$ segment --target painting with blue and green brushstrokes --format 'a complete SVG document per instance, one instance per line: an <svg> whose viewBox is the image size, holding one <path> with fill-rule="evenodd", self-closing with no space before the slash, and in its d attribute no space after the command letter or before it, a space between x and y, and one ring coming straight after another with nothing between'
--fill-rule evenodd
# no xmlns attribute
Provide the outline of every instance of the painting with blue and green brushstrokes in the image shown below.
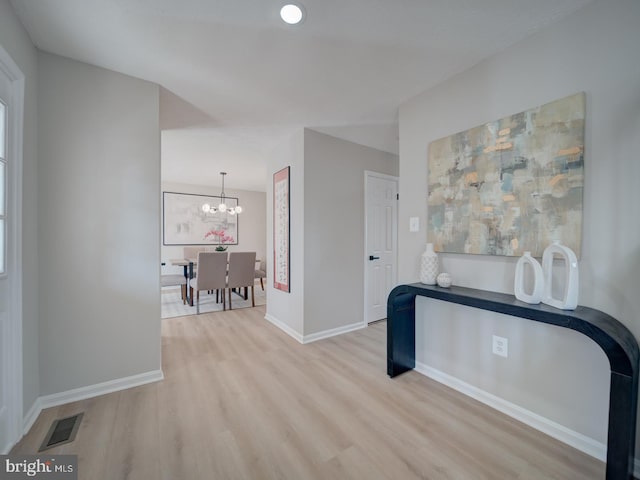
<svg viewBox="0 0 640 480"><path fill-rule="evenodd" d="M581 246L584 170L585 94L579 93L431 142L429 148L428 163L427 240L434 244L436 251L474 254L520 256L526 251L539 258L548 244L558 241L580 255Z"/></svg>

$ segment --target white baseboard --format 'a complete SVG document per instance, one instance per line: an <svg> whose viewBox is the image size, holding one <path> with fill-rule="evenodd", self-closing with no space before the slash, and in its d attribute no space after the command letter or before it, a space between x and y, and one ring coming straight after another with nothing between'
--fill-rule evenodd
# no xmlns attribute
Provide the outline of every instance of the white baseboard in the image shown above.
<svg viewBox="0 0 640 480"><path fill-rule="evenodd" d="M157 370L144 373L78 388L54 394L38 397L25 416L23 423L25 435L30 430L33 424L43 409L90 398L163 380L164 376L162 370Z"/></svg>
<svg viewBox="0 0 640 480"><path fill-rule="evenodd" d="M303 337L303 343L305 344L317 341L323 339L343 334L360 329L365 328L364 322L359 322L352 324L343 326L307 335Z"/></svg>
<svg viewBox="0 0 640 480"><path fill-rule="evenodd" d="M491 407L527 425L602 461L606 461L606 445L589 437L569 429L555 422L467 383L443 372L416 361L415 370L422 374L454 389ZM636 477L640 464L636 458L635 465Z"/></svg>
<svg viewBox="0 0 640 480"><path fill-rule="evenodd" d="M264 318L300 343L304 343L303 336L294 330L286 324L270 314L267 313Z"/></svg>
<svg viewBox="0 0 640 480"><path fill-rule="evenodd" d="M41 397L37 397L29 410L25 415L23 421L23 435L26 435L34 424L42 409Z"/></svg>
<svg viewBox="0 0 640 480"><path fill-rule="evenodd" d="M266 314L264 318L271 323L302 344L308 344L323 339L357 330L365 327L365 325L361 322L331 329L307 335L301 335L286 324L269 314Z"/></svg>

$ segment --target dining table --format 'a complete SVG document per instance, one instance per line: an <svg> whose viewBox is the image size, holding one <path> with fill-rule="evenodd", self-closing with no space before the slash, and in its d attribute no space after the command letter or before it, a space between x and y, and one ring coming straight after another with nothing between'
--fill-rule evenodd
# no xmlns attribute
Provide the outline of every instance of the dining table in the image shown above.
<svg viewBox="0 0 640 480"><path fill-rule="evenodd" d="M194 306L193 301L192 295L189 294L189 282L193 277L194 272L194 268L197 267L197 258L184 258L180 259L171 259L170 261L172 266L182 266L184 275L187 282L186 297L187 302L190 306ZM241 296L246 300L248 299L248 289L246 286L245 289L244 296L233 289L235 293ZM256 264L260 264L261 260L257 258L255 259Z"/></svg>

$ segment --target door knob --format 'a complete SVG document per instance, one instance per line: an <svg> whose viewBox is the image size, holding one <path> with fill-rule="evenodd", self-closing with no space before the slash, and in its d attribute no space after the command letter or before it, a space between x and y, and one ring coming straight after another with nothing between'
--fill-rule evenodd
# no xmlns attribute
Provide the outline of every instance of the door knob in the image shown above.
<svg viewBox="0 0 640 480"><path fill-rule="evenodd" d="M371 261L376 260L380 258L380 257L375 256L371 255L369 257L370 262Z"/></svg>

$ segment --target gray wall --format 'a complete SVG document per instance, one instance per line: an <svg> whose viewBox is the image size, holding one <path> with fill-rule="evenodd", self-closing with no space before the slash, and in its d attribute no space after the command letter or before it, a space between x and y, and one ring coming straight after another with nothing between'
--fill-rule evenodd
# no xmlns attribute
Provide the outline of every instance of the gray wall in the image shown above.
<svg viewBox="0 0 640 480"><path fill-rule="evenodd" d="M405 103L400 109L400 251L399 278L401 282L418 281L419 258L425 244L427 149L432 140L581 91L586 92L587 105L583 239L583 253L580 262L580 303L607 312L622 321L640 339L640 224L637 211L640 199L637 181L640 176L640 63L637 50L640 43L640 2L633 0L602 0ZM605 444L608 406L608 362L595 343L571 331L427 300L418 302L417 360L432 367L539 414ZM441 267L452 274L455 284L512 293L516 258L441 254ZM491 354L491 334L509 337L509 359L504 359ZM421 232L410 234L405 226L410 216L420 216Z"/></svg>
<svg viewBox="0 0 640 480"><path fill-rule="evenodd" d="M305 173L304 152L304 131L300 128L268 154L267 163L266 193L267 203L267 254L269 259L273 259L273 174L285 167L290 166L290 292L284 292L273 288L273 260L268 270L268 279L266 287L267 299L267 318L278 322L298 339L302 340L304 317L304 223L304 177Z"/></svg>
<svg viewBox="0 0 640 480"><path fill-rule="evenodd" d="M160 162L159 89L157 85L53 55L39 54L38 102L39 192L38 204L39 218L38 246L39 250L40 352L41 396L160 369L160 269L159 232Z"/></svg>
<svg viewBox="0 0 640 480"><path fill-rule="evenodd" d="M307 129L304 136L305 173L304 180L305 210L304 219L305 256L304 309L304 334L307 335L364 321L364 229L364 172L368 170L390 175L398 175L398 156Z"/></svg>
<svg viewBox="0 0 640 480"><path fill-rule="evenodd" d="M23 226L22 262L21 266L23 278L23 386L23 408L26 413L35 402L39 395L38 334L38 293L37 204L38 195L37 188L37 78L38 69L37 62L37 52L28 35L20 23L7 0L0 0L0 44L7 52L25 75L25 92L23 146Z"/></svg>
<svg viewBox="0 0 640 480"><path fill-rule="evenodd" d="M274 289L270 280L267 289L267 318L275 320L301 342L306 336L363 321L364 249L364 170L370 170L393 175L398 174L398 156L369 148L308 129L300 129L269 154L267 186L267 253L271 257L273 250L273 180L272 175L283 167L290 166L291 236L291 292L287 293Z"/></svg>
<svg viewBox="0 0 640 480"><path fill-rule="evenodd" d="M238 197L239 205L244 208L239 218L239 245L230 245L227 251L255 251L258 259L266 260L266 218L267 212L265 192L260 192L225 188L225 194L230 197ZM162 191L199 194L216 196L220 194L221 190L220 186L206 186L167 182L162 182ZM161 245L161 258L166 265L162 270L163 274L170 273L182 273L182 267L173 267L169 264L171 259L182 258L183 254L183 246L169 246ZM160 242L162 243L162 236Z"/></svg>

